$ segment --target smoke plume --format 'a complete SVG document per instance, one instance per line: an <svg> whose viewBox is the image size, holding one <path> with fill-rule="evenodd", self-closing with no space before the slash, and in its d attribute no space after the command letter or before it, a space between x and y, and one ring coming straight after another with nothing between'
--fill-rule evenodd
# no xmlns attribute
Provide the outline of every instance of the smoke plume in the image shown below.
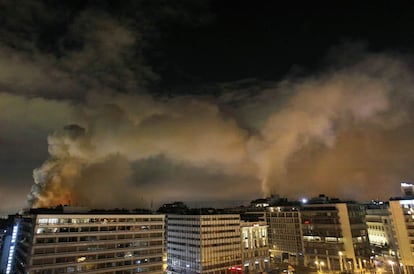
<svg viewBox="0 0 414 274"><path fill-rule="evenodd" d="M186 30L191 35L202 29L206 35L218 25L209 30L211 20L220 21L207 11L210 4L206 2L180 1L176 5L147 1L105 1L73 2L27 1L16 6L14 2L2 1L0 11L2 26L0 30L0 148L2 152L0 159L0 190L21 189L31 189L28 199L28 206L39 207L67 204L95 207L137 207L174 200L191 200L195 203L232 201L244 201L273 193L295 198L323 193L353 199L385 198L398 192L398 182L413 180L414 99L412 61L409 56L342 49L332 52L327 66L300 76L292 68L292 74L280 80L241 79L235 82L209 83L199 75L174 62L182 56L170 56L192 48L185 36L175 30ZM222 64L206 64L205 68L217 68L216 75L220 74L233 57L226 59L227 53L236 52L243 63L244 50L237 51L230 42L227 51L220 52L221 43L208 53L193 51L182 53L188 66L211 60L199 56L218 53L216 60L224 58ZM179 84L166 88L172 80L163 82L162 76L179 77ZM33 187L29 172L36 166ZM262 71L281 64L265 64ZM240 38L251 39L240 30ZM201 34L196 43L205 44ZM169 42L176 48L168 53ZM245 72L257 69L246 67Z"/></svg>
<svg viewBox="0 0 414 274"><path fill-rule="evenodd" d="M30 195L30 204L34 206L44 206L58 203L73 203L91 206L104 206L107 197L103 193L114 195L114 189L124 194L122 200L131 205L131 201L154 195L151 191L161 196L169 189L151 189L149 194L134 190L134 184L127 179L132 175L131 163L156 157L161 155L173 162L195 168L214 169L217 174L254 177L255 169L248 156L246 146L249 134L238 126L234 119L225 116L216 105L209 102L190 98L178 98L165 102L159 102L148 96L118 95L107 96L94 94L88 100L88 104L81 109L79 116L79 125L72 125L48 137L50 160L34 172L35 184ZM137 193L130 199L126 198L131 193ZM177 187L172 184L169 188Z"/></svg>
<svg viewBox="0 0 414 274"><path fill-rule="evenodd" d="M146 197L154 197L158 199L177 198L192 194L198 198L219 199L224 199L229 192L238 193L239 197L249 197L250 193L268 195L272 192L291 196L316 194L322 192L354 198L364 198L359 194L376 184L386 187L398 180L407 173L406 169L388 170L388 175L375 167L380 159L382 165L404 161L394 154L390 146L397 135L412 131L404 131L412 124L410 107L412 103L411 88L412 78L405 63L385 55L372 55L355 64L331 71L315 77L285 81L265 90L253 101L239 98L237 109L223 108L223 100L206 99L195 97L177 97L166 100L156 99L149 95L90 93L86 103L80 107L77 113L77 125L72 125L48 137L50 159L34 172L35 184L30 195L30 203L34 206L44 206L59 203L73 203L91 206L104 206L110 197L125 206L133 206ZM256 116L257 121L242 120L256 109L265 117ZM281 93L290 95L281 105L276 95ZM152 173L165 173L169 175L150 175L146 164L159 166L150 169ZM192 172L207 175L210 181L192 176ZM178 173L184 170L188 176L182 178ZM372 195L381 196L381 191L371 191ZM224 190L225 196L217 195L217 190ZM366 139L362 150L361 138ZM398 146L412 146L400 142ZM174 167L176 172L165 171Z"/></svg>
<svg viewBox="0 0 414 274"><path fill-rule="evenodd" d="M412 87L413 79L406 64L388 56L382 55L371 55L354 65L339 69L326 74L294 82L284 83L283 89L288 89L293 95L279 110L269 115L264 126L260 130L261 135L251 138L251 147L262 176L262 191L267 195L272 191L299 194L305 192L314 194L327 191L336 195L344 195L355 198L364 198L360 193L369 193L369 189L376 184L386 186L398 182L403 174L389 174L378 181L378 177L382 172L376 168L373 159L366 159L367 162L361 164L358 159L366 157L365 153L381 155L385 145L374 141L365 143L365 151L361 151L359 146L352 147L348 143L354 143L357 133L363 132L367 135L380 134L386 138L388 132L399 131L403 135L407 125L412 123L412 111L407 107L412 104ZM332 162L342 161L352 155L345 175L339 162L336 167L327 168L329 163L314 166L314 161L323 155L328 155ZM344 145L348 146L348 151L339 153L337 148ZM324 178L316 177L315 173L323 170ZM381 191L371 191L371 193L383 197ZM391 140L386 140L393 146L400 146ZM387 187L388 193L392 192L392 187Z"/></svg>

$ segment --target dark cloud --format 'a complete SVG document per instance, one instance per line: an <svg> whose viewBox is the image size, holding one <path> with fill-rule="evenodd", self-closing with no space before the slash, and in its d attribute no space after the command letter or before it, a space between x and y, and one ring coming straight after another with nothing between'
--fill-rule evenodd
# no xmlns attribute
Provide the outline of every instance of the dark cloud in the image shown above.
<svg viewBox="0 0 414 274"><path fill-rule="evenodd" d="M111 10L105 9L105 5L91 2L73 2L49 3L42 1L28 1L18 4L2 1L0 10L4 24L0 31L3 35L0 41L0 73L0 86L4 91L33 96L40 96L48 98L66 98L74 100L81 100L91 90L107 90L119 92L136 92L142 90L148 83L156 80L157 76L145 62L142 51L148 41L143 39L144 33L150 29L144 24L145 20L144 15L142 21L129 17L123 18L121 14L125 7Z"/></svg>
<svg viewBox="0 0 414 274"><path fill-rule="evenodd" d="M242 174L223 172L220 167L212 165L200 167L189 164L176 162L174 159L168 159L162 156L158 156L135 162L133 166L134 173L131 179L144 194L155 201L160 202L167 200L173 201L185 198L189 202L203 202L210 201L210 204L220 202L226 202L228 205L233 200L237 202L241 201L245 202L261 195L258 186L261 182L253 176L249 177ZM153 190L156 185L156 191Z"/></svg>
<svg viewBox="0 0 414 274"><path fill-rule="evenodd" d="M28 98L10 93L2 92L0 95L0 107L1 111L0 120L0 148L2 152L0 156L0 185L8 189L10 194L15 197L17 194L12 193L14 188L21 196L14 204L22 204L23 197L22 193L27 192L28 186L32 180L32 174L33 167L39 166L47 156L47 142L46 137L52 132L66 123L70 123L72 115L72 106L64 101L48 100L40 98Z"/></svg>

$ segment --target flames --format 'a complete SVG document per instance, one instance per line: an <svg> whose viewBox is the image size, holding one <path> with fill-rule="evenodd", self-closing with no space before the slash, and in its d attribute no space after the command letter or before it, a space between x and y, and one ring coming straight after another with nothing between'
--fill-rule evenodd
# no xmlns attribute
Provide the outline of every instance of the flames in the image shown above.
<svg viewBox="0 0 414 274"><path fill-rule="evenodd" d="M57 189L56 191L52 192L48 192L44 195L40 196L34 203L32 206L34 208L48 207L62 205L70 205L75 203L77 202L73 200L73 196L71 190L67 189Z"/></svg>
<svg viewBox="0 0 414 274"><path fill-rule="evenodd" d="M29 203L31 207L47 207L61 205L66 205L77 204L74 188L74 181L79 178L81 167L79 160L75 159L51 159L46 162L39 168L34 171L35 184L32 188L31 195L29 195Z"/></svg>

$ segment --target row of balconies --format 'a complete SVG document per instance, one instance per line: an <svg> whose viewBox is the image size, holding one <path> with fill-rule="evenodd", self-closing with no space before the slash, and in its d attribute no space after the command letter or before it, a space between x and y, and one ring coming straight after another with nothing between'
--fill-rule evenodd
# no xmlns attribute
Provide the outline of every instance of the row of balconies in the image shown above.
<svg viewBox="0 0 414 274"><path fill-rule="evenodd" d="M111 225L105 224L107 225L94 226L88 225L64 226L48 225L36 226L35 229L36 233L41 233L42 231L58 233L59 232L67 232L88 231L128 231L135 230L133 231L151 230L164 230L164 226L161 224L154 224L148 225L150 224L136 225Z"/></svg>
<svg viewBox="0 0 414 274"><path fill-rule="evenodd" d="M94 223L131 223L131 222L135 223L160 222L164 222L163 215L154 215L146 217L132 217L120 218L117 216L107 216L99 218L94 217L97 215L92 215L80 217L75 217L75 216L63 218L62 215L48 215L49 216L42 215L38 215L36 222L36 224L53 223L66 223L71 224Z"/></svg>
<svg viewBox="0 0 414 274"><path fill-rule="evenodd" d="M82 250L74 250L63 252L49 252L49 250L45 250L45 253L37 253L35 250L33 256L32 254L32 258L39 258L50 257L57 258L71 256L80 256L95 255L99 258L104 258L108 256L107 254L111 254L115 252L125 251L126 252L132 252L135 257L150 256L163 253L163 247L157 246L141 248L130 248L108 249L92 249L88 251Z"/></svg>
<svg viewBox="0 0 414 274"><path fill-rule="evenodd" d="M164 242L164 239L160 237L161 238L155 238L147 240L142 240L131 242L131 239L115 240L101 241L95 240L80 242L81 241L67 242L60 242L40 243L36 243L34 246L38 248L51 247L69 247L74 246L85 247L90 246L93 244L99 246L115 246L116 249L116 245L121 244L129 243L139 245L144 244L147 246L149 246L161 244Z"/></svg>
<svg viewBox="0 0 414 274"><path fill-rule="evenodd" d="M108 253L104 253L106 256L99 256L103 254L72 254L76 256L63 256L59 257L51 256L36 257L31 260L31 266L42 266L54 264L68 265L73 264L89 263L110 262L134 261L136 265L137 264L145 264L162 261L162 253L155 254L151 255L145 255L135 254L130 251L122 252L118 251L116 252ZM111 254L110 258L106 255Z"/></svg>
<svg viewBox="0 0 414 274"><path fill-rule="evenodd" d="M36 254L36 252L32 252L32 259L41 258L57 258L71 256L78 256L83 255L81 256L92 255L97 255L109 253L130 252L138 256L154 254L161 254L165 246L146 246L140 247L132 246L120 248L106 248L102 246L100 247L89 247L85 249L68 251L69 252L44 253L40 254Z"/></svg>
<svg viewBox="0 0 414 274"><path fill-rule="evenodd" d="M77 232L49 232L36 234L34 238L42 238L65 237L75 237L92 236L105 237L124 235L130 235L134 236L135 234L135 238L144 238L153 237L153 235L157 235L159 237L164 235L164 231L162 230L148 230L144 231L87 231L81 232L83 231Z"/></svg>
<svg viewBox="0 0 414 274"><path fill-rule="evenodd" d="M154 238L164 237L163 231L159 231L145 232L144 233L131 231L132 232L97 232L99 233L93 232L61 233L55 233L37 234L34 238L34 242L38 243L40 239L54 239L67 238L75 239L80 239L95 238L101 240L127 239L125 238L133 239L149 239Z"/></svg>

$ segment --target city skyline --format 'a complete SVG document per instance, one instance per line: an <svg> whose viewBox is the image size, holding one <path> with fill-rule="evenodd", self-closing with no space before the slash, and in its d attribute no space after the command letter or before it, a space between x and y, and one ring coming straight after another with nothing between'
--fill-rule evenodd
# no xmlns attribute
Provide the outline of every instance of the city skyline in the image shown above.
<svg viewBox="0 0 414 274"><path fill-rule="evenodd" d="M316 196L321 193L342 198L363 201L374 199L384 200L399 195L399 183L413 181L414 121L413 39L412 5L356 3L283 7L273 3L247 3L211 1L160 1L63 1L56 3L45 1L28 1L18 4L8 1L0 3L0 104L2 111L0 115L0 197L3 209L71 204L97 208L137 208L155 202L159 204L175 201L225 203L250 200L276 193L291 199Z"/></svg>

